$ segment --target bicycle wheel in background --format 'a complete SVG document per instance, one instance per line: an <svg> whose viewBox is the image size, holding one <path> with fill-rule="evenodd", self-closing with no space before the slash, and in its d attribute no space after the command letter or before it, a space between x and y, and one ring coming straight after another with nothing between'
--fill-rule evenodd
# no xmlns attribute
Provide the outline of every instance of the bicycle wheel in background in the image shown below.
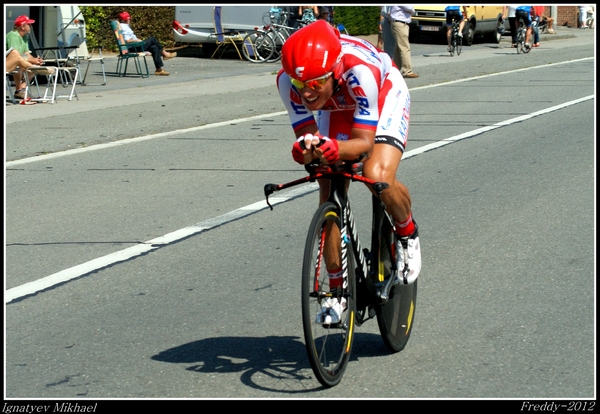
<svg viewBox="0 0 600 414"><path fill-rule="evenodd" d="M462 47L463 37L460 36L456 36L456 52L458 57L461 53Z"/></svg>
<svg viewBox="0 0 600 414"><path fill-rule="evenodd" d="M310 225L306 241L302 273L302 311L305 342L309 361L315 375L321 384L326 387L332 387L339 383L343 375L350 357L350 353L353 341L355 304L355 283L354 262L350 244L347 243L348 255L347 268L348 276L346 289L330 290L329 282L324 257L323 248L325 241L325 229L328 225L335 230L341 227L338 207L334 203L328 202L321 205L316 212ZM346 308L341 317L340 323L327 325L316 320L317 314L321 309L323 303L328 296L338 301L342 296L346 298Z"/></svg>
<svg viewBox="0 0 600 414"><path fill-rule="evenodd" d="M382 338L386 346L390 351L395 352L401 351L406 345L412 330L416 302L417 286L418 279L413 284L407 285L400 283L395 284L391 289L388 300L385 304L376 306L376 311L379 328ZM388 220L384 220L382 231L382 238L379 250L379 281L387 280L390 277L395 277L395 273L392 275L392 265L395 261L396 251L396 236L392 226Z"/></svg>
<svg viewBox="0 0 600 414"><path fill-rule="evenodd" d="M286 39L285 35L279 30L269 31L269 36L273 40L274 46L273 54L271 56L268 60L269 63L278 62L281 58L281 51L284 43Z"/></svg>
<svg viewBox="0 0 600 414"><path fill-rule="evenodd" d="M518 54L523 50L525 39L525 34L523 28L524 23L521 19L520 21L520 25L518 29L517 30L517 35L516 42L517 40L517 45L516 49Z"/></svg>
<svg viewBox="0 0 600 414"><path fill-rule="evenodd" d="M275 49L275 45L272 38L264 32L259 31L255 31L247 34L244 38L242 44L242 53L245 59L254 63L263 63L268 61L272 56Z"/></svg>

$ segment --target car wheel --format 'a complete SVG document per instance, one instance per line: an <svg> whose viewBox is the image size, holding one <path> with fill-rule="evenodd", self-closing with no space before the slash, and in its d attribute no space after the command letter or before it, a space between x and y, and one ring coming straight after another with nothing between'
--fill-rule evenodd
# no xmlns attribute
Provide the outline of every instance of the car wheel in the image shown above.
<svg viewBox="0 0 600 414"><path fill-rule="evenodd" d="M474 38L474 27L472 23L473 22L467 22L466 27L466 36L465 34L465 30L463 30L463 45L470 46L472 45Z"/></svg>
<svg viewBox="0 0 600 414"><path fill-rule="evenodd" d="M495 32L491 37L493 42L497 44L501 43L502 33L499 32L499 28L502 23L502 21L498 19Z"/></svg>

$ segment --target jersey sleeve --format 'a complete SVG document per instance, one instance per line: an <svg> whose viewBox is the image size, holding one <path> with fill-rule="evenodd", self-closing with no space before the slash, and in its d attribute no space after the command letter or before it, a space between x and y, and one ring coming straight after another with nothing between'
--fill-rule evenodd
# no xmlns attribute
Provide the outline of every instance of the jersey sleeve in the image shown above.
<svg viewBox="0 0 600 414"><path fill-rule="evenodd" d="M277 76L277 86L282 101L288 113L293 130L296 131L306 126L316 123L313 113L303 104L302 99L298 92L291 84L289 76L281 69Z"/></svg>
<svg viewBox="0 0 600 414"><path fill-rule="evenodd" d="M376 131L379 119L379 93L380 83L378 79L381 74L373 72L373 69L365 65L357 65L347 72L346 80L348 92L352 98L356 103L353 120L353 127Z"/></svg>

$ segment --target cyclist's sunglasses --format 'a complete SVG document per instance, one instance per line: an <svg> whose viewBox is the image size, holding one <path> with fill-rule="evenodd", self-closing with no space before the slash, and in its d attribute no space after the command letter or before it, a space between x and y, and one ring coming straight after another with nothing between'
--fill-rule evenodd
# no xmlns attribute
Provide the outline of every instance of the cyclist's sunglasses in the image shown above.
<svg viewBox="0 0 600 414"><path fill-rule="evenodd" d="M300 90L306 87L317 91L321 89L325 84L327 80L332 74L334 72L330 72L325 75L321 77L305 81L300 81L290 77L291 83L299 90Z"/></svg>

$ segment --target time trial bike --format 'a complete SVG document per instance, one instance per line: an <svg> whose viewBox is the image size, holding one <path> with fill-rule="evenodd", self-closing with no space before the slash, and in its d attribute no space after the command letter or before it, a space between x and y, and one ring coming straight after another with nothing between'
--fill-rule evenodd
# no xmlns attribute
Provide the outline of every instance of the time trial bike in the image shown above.
<svg viewBox="0 0 600 414"><path fill-rule="evenodd" d="M393 219L386 211L380 195L389 185L383 182L377 182L362 176L363 163L357 160L334 166L313 164L306 165L308 176L283 184L266 184L264 188L267 204L272 208L267 197L275 192L301 184L323 179L330 180L330 193L327 201L319 206L311 221L306 239L302 269L301 295L303 328L306 348L311 367L318 381L327 388L337 385L341 380L349 361L356 326L376 317L383 342L391 352L398 352L405 348L413 327L417 289L417 281L405 285L405 272L409 269L398 269L396 263L396 238ZM363 249L348 197L348 186L351 181L359 181L371 188L372 208L371 249ZM343 285L335 288L330 286L324 258L333 251L341 256L336 258L342 265ZM338 323L324 324L317 316L326 300L346 303Z"/></svg>

